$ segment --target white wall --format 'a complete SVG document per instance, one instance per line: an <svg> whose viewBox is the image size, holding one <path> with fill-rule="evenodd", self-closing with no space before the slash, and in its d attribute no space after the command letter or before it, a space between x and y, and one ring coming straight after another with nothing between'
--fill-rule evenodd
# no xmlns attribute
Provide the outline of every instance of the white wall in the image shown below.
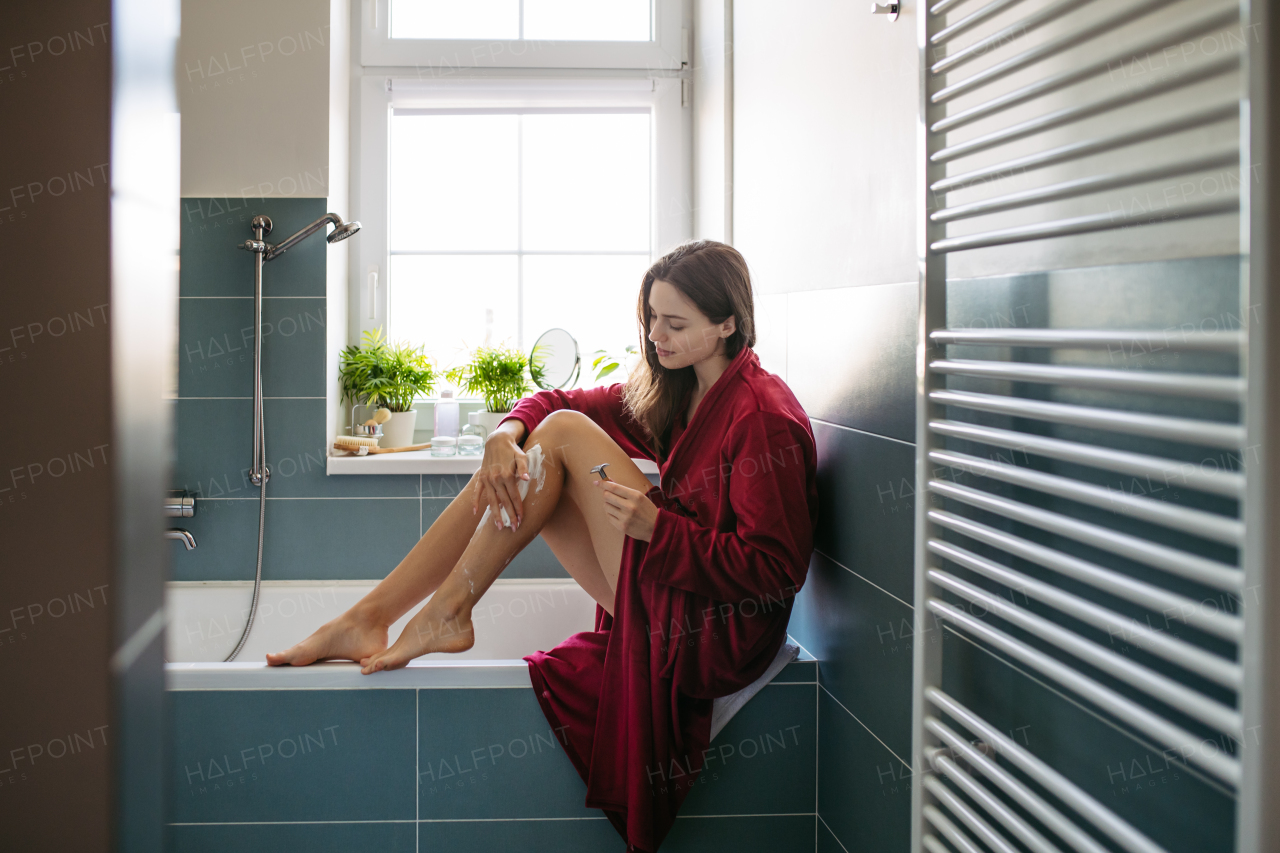
<svg viewBox="0 0 1280 853"><path fill-rule="evenodd" d="M247 0L184 0L182 4L182 35L176 67L182 134L181 194L185 197L326 197L330 195L330 50L333 40L330 0L273 0L264 3Z"/></svg>
<svg viewBox="0 0 1280 853"><path fill-rule="evenodd" d="M693 161L695 211L694 216L694 233L699 238L732 242L732 45L731 41L733 0L694 0L694 16L692 70L694 134Z"/></svg>
<svg viewBox="0 0 1280 853"><path fill-rule="evenodd" d="M751 263L758 286L765 294L913 281L917 279L917 117L919 105L917 14L924 2L906 2L897 22L869 14L868 4L838 0L732 0L733 241ZM949 257L949 277L958 278L1237 252L1238 219L1221 216L956 253ZM1145 122L1237 96L1239 81L1229 78L1200 84L1055 131L955 161L954 170L961 171L1113 131L1118 123ZM1140 63L976 122L956 133L952 143L1071 104L1112 96L1127 87L1140 87L1203 56L1196 55L1153 71ZM959 222L952 235L1100 212L1162 205L1166 186L1156 184ZM1149 149L1140 146L951 193L949 205L1084 176L1148 165ZM952 110L959 110L1082 61L1073 53L1011 75L997 86L956 98ZM1230 147L1239 133L1233 122L1181 134L1165 148L1188 155ZM1075 28L1114 11L1110 4L1092 4L1069 24ZM1152 22L1143 17L1108 38L1137 38ZM1175 0L1168 11L1169 19L1204 5L1198 0ZM1053 0L1026 0L1008 14L1021 18ZM1009 54L995 51L959 72L961 78ZM1008 24L1007 15L974 28L973 39ZM1027 38L1026 47L1060 34L1053 25ZM1206 186L1223 186L1223 175L1209 174Z"/></svg>

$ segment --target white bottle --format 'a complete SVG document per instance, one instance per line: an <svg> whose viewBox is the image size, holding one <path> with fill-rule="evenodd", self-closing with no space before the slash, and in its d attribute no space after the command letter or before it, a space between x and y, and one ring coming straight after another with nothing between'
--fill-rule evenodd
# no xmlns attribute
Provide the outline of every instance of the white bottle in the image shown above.
<svg viewBox="0 0 1280 853"><path fill-rule="evenodd" d="M440 397L437 401L434 408L434 436L457 438L459 430L459 402L454 398L452 389L445 389L440 392Z"/></svg>

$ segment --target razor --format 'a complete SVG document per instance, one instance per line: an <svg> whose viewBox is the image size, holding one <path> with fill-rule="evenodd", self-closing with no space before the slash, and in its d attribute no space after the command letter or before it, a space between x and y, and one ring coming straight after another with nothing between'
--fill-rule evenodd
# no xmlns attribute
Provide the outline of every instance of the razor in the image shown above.
<svg viewBox="0 0 1280 853"><path fill-rule="evenodd" d="M598 475L603 481L611 481L604 469L611 463L603 463L590 469L591 473Z"/></svg>

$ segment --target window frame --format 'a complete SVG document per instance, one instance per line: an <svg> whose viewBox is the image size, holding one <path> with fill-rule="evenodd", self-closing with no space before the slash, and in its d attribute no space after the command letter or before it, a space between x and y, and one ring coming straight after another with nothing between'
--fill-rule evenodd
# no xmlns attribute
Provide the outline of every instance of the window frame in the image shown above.
<svg viewBox="0 0 1280 853"><path fill-rule="evenodd" d="M407 66L430 73L451 73L468 68L549 68L680 70L689 60L684 0L652 0L651 40L646 42L471 39L442 40L430 39L393 39L390 35L390 0L363 0L359 42L359 63L364 66Z"/></svg>
<svg viewBox="0 0 1280 853"><path fill-rule="evenodd" d="M595 108L642 107L650 110L650 259L692 236L692 119L687 84L676 74L558 73L556 77L505 72L502 77L487 75L424 79L392 69L366 69L354 88L352 134L352 216L364 225L360 240L351 241L347 311L348 341L355 344L366 330L390 328L390 232L389 213L390 122L395 108L413 109L486 108Z"/></svg>

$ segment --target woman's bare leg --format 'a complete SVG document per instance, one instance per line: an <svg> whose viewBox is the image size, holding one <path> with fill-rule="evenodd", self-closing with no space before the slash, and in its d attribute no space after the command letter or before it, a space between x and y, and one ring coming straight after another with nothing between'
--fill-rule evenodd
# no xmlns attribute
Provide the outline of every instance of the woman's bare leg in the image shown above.
<svg viewBox="0 0 1280 853"><path fill-rule="evenodd" d="M439 604L434 633L425 607L403 633L395 654L378 667L398 666L428 651L461 651L473 642L469 619L472 606L516 554L541 531L557 557L579 584L611 613L624 536L606 519L600 492L591 485L590 467L608 461L610 477L632 488L647 490L649 482L622 450L599 427L578 412L557 412L547 418L524 442L526 450L541 445L548 467L541 492L533 484L525 501L524 519L518 531L486 525L477 531L478 517L470 511L476 482L474 478L437 519L395 570L352 608L288 650L266 656L270 665L305 665L321 659L368 661L387 648L388 627L429 594L441 590L431 604ZM403 658L414 646L403 641L416 636L432 647ZM465 629L458 619L465 612Z"/></svg>
<svg viewBox="0 0 1280 853"><path fill-rule="evenodd" d="M518 530L482 525L470 540L456 564L426 606L414 616L392 648L374 653L361 660L364 673L401 667L411 659L434 651L459 652L474 644L471 610L514 556L541 531L572 577L610 613L625 537L605 516L601 492L591 484L596 478L589 469L606 461L610 477L623 485L645 491L651 485L623 450L598 426L580 413L565 411L548 416L524 442L526 453L535 446L542 447L544 468L540 487L533 481L523 503L523 521Z"/></svg>
<svg viewBox="0 0 1280 853"><path fill-rule="evenodd" d="M282 652L266 655L269 665L306 665L322 659L358 660L387 648L388 628L411 608L436 590L462 554L475 530L478 517L470 511L476 482L474 478L446 508L395 569L368 594L339 617L327 623L305 640Z"/></svg>

